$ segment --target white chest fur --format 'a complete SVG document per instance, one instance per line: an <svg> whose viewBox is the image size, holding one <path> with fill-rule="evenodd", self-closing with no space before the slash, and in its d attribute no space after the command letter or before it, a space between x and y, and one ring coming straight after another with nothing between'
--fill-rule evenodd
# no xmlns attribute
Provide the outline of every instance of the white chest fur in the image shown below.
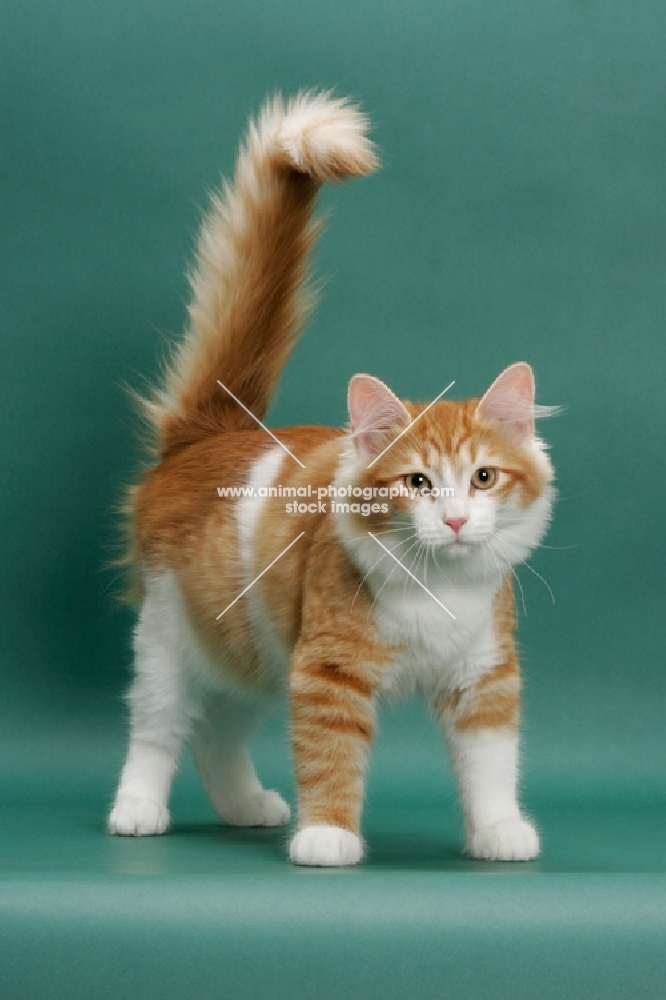
<svg viewBox="0 0 666 1000"><path fill-rule="evenodd" d="M497 644L493 624L493 604L497 587L489 584L453 584L436 581L429 582L428 594L409 579L406 586L403 582L385 586L379 594L374 607L375 619L381 636L385 641L401 646L404 651L396 659L393 669L386 674L386 689L401 693L417 688L432 696L439 691L469 686L498 662Z"/></svg>

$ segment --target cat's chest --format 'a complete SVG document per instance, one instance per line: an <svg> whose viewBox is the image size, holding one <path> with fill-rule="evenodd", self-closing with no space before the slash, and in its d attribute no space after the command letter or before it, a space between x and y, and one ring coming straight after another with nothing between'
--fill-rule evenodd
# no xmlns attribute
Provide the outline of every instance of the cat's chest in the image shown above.
<svg viewBox="0 0 666 1000"><path fill-rule="evenodd" d="M426 690L435 690L470 683L494 661L496 645L493 617L494 594L490 588L437 585L430 587L427 593L414 585L407 593L404 588L384 589L374 607L374 615L379 634L384 641L401 649L386 677L386 688L420 687Z"/></svg>

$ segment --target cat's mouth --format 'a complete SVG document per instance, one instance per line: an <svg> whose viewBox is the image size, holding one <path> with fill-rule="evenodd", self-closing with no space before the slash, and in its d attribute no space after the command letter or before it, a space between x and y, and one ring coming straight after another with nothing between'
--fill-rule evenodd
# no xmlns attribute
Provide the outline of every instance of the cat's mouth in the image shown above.
<svg viewBox="0 0 666 1000"><path fill-rule="evenodd" d="M440 539L432 540L426 543L435 557L438 555L449 556L453 558L463 558L477 548L477 541L470 539L457 536L455 538L443 540Z"/></svg>
<svg viewBox="0 0 666 1000"><path fill-rule="evenodd" d="M445 553L457 558L462 557L471 551L473 545L470 541L456 537L456 538L442 546L441 549Z"/></svg>

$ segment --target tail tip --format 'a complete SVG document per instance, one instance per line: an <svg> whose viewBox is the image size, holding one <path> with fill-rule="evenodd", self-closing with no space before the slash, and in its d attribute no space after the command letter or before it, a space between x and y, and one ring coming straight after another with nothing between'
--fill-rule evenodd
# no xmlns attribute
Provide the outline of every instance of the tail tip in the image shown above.
<svg viewBox="0 0 666 1000"><path fill-rule="evenodd" d="M333 97L327 92L315 93L307 92L290 99L279 124L277 140L280 149L293 169L310 175L321 181L332 182L370 174L378 168L379 162L375 146L368 136L369 124L367 117L346 99Z"/></svg>

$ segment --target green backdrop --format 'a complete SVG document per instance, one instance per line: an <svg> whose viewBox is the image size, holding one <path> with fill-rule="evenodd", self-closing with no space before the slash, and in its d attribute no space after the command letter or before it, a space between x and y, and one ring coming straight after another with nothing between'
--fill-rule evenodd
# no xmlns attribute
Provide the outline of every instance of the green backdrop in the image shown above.
<svg viewBox="0 0 666 1000"><path fill-rule="evenodd" d="M3 375L1 712L0 973L7 997L201 996L358 997L663 997L666 992L666 789L664 630L664 315L666 304L666 6L659 0L436 0L351 2L166 0L23 0L3 13ZM101 568L114 546L113 505L139 461L132 414L121 385L154 375L166 339L182 327L187 290L183 276L207 190L231 167L240 132L267 92L322 85L359 98L373 119L385 167L374 179L324 193L322 208L332 210L316 268L327 280L320 309L286 371L270 423L342 423L347 379L356 371L374 372L402 396L429 400L454 378L459 396L480 394L505 364L525 358L536 368L540 402L565 404L564 415L543 425L556 464L561 497L547 545L530 563L555 594L527 569L520 569L527 609L520 626L526 677L523 797L543 832L544 856L528 865L483 865L460 858L461 825L450 776L435 728L418 703L384 713L368 786L368 864L345 872L296 870L286 863L280 832L227 830L216 823L187 759L173 795L174 834L158 840L111 840L102 833L104 816L123 757L131 616L113 607L113 577ZM256 742L262 777L293 795L286 729L278 718Z"/></svg>

